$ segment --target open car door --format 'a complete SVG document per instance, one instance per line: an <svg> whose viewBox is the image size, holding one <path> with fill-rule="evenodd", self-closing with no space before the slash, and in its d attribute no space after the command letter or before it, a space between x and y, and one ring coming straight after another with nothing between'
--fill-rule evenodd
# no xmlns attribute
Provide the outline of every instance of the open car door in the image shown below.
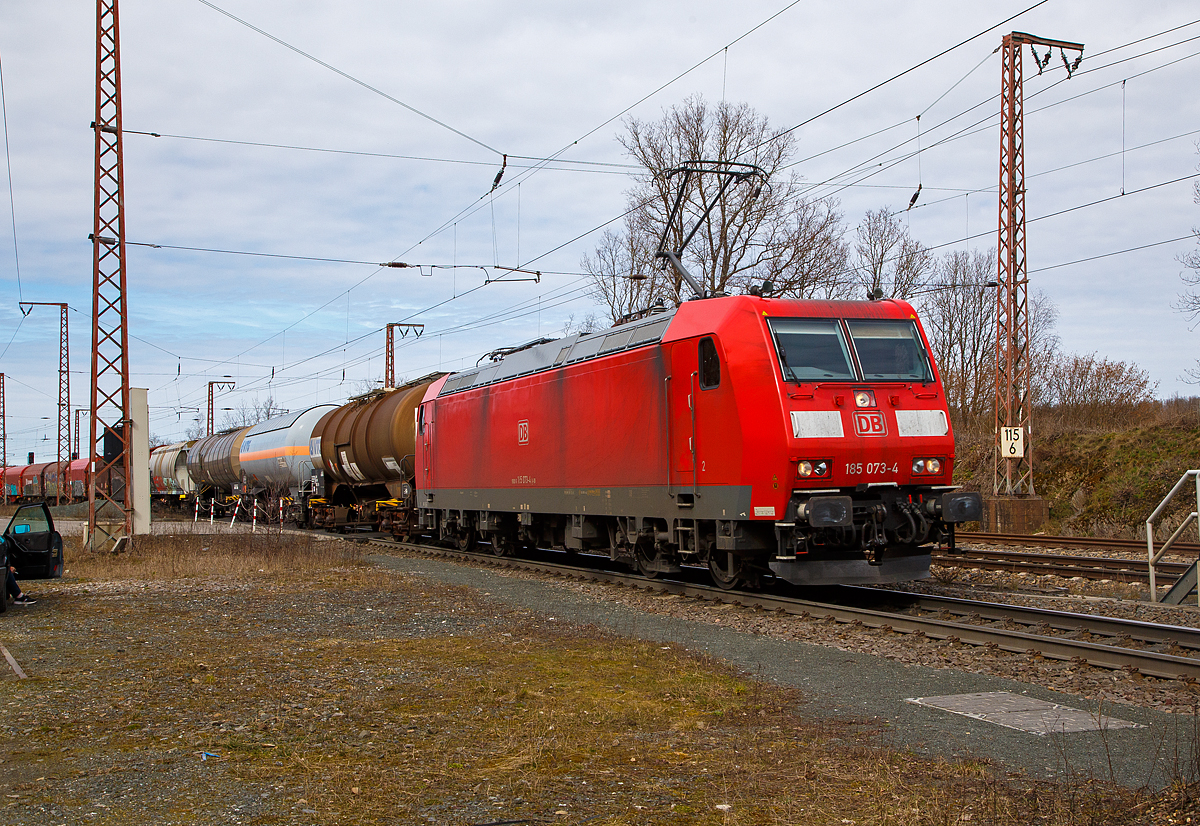
<svg viewBox="0 0 1200 826"><path fill-rule="evenodd" d="M63 575L63 543L60 534L54 530L53 519L45 502L20 505L4 532L3 539L9 565L16 569L16 576L22 579L57 578Z"/></svg>

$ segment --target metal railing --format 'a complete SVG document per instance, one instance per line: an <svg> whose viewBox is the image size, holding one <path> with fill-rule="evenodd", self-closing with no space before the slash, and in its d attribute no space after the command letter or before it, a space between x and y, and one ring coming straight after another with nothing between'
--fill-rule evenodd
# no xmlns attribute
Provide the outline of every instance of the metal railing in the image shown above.
<svg viewBox="0 0 1200 826"><path fill-rule="evenodd" d="M1163 555L1167 553L1174 544L1189 526L1200 518L1200 469L1190 469L1183 475L1146 521L1146 533L1149 573L1149 582L1150 598L1152 602L1159 602L1156 587L1156 565ZM1155 523L1173 498L1182 490L1189 479L1195 480L1197 510L1192 511L1159 549L1155 550L1154 529ZM1200 593L1198 593L1198 604L1200 604Z"/></svg>

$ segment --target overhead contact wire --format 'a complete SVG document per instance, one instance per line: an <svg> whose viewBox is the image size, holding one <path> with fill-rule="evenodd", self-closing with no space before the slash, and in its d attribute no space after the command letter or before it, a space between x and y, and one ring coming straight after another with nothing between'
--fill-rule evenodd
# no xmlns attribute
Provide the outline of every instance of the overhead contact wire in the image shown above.
<svg viewBox="0 0 1200 826"><path fill-rule="evenodd" d="M443 128L497 155L505 154L499 150L381 90L328 63L231 13L217 6L208 0L197 0L202 4L280 45L365 89L374 93Z"/></svg>
<svg viewBox="0 0 1200 826"><path fill-rule="evenodd" d="M13 245L15 269L18 290L19 300L23 300L23 292L20 275L20 269L16 222L15 217L15 203L11 164L11 158L10 145L7 124L7 110L3 79L3 60L0 56L0 116L2 116L3 124L9 196L10 196L10 212L12 224Z"/></svg>

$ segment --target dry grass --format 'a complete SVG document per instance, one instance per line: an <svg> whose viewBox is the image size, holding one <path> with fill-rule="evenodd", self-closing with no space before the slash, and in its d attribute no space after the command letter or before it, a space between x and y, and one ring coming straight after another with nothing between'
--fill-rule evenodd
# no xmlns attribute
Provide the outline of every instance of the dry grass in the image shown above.
<svg viewBox="0 0 1200 826"><path fill-rule="evenodd" d="M6 823L248 822L253 823L493 823L498 821L615 824L1095 824L1111 822L1139 798L1136 794L1083 783L1069 787L998 777L987 764L922 759L890 748L885 735L870 725L808 720L802 695L745 679L716 663L667 646L626 639L482 602L474 592L378 571L346 543L242 536L147 539L131 555L68 560L69 578L39 590L40 605L3 623L4 640L33 678L2 681L9 725L0 733Z"/></svg>
<svg viewBox="0 0 1200 826"><path fill-rule="evenodd" d="M264 531L256 534L219 534L187 533L139 538L129 551L121 553L91 552L78 543L73 553L68 554L68 572L81 580L176 580L217 576L239 581L274 578L342 566L363 564L361 546L312 535L282 534Z"/></svg>

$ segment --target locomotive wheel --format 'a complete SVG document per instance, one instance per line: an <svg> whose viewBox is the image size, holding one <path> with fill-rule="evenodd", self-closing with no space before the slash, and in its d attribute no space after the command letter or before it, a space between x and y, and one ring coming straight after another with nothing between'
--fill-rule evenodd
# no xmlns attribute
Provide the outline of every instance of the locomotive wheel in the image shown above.
<svg viewBox="0 0 1200 826"><path fill-rule="evenodd" d="M650 566L654 559L654 553L648 552L653 550L652 546L648 549L644 544L639 542L634 545L633 550L637 569L641 574L647 578L652 579L658 578L662 572L652 569Z"/></svg>
<svg viewBox="0 0 1200 826"><path fill-rule="evenodd" d="M491 543L494 554L498 557L513 556L515 551L515 545L511 538L505 536L498 532L491 534Z"/></svg>
<svg viewBox="0 0 1200 826"><path fill-rule="evenodd" d="M457 548L464 552L473 550L477 542L477 537L476 532L472 529L465 529L457 532L455 539Z"/></svg>
<svg viewBox="0 0 1200 826"><path fill-rule="evenodd" d="M722 551L711 551L708 558L708 566L711 578L718 587L725 590L730 590L742 586L746 581L743 562L742 558ZM729 566L732 559L732 574Z"/></svg>

